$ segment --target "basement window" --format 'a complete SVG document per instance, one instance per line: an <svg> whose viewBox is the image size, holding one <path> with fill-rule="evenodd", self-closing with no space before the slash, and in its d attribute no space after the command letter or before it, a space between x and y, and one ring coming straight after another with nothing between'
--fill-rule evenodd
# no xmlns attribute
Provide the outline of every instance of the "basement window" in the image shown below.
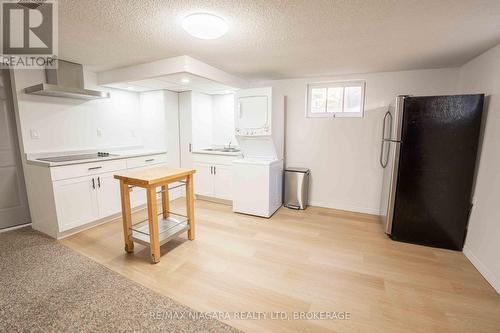
<svg viewBox="0 0 500 333"><path fill-rule="evenodd" d="M307 117L328 117L332 118L337 117L355 117L359 118L363 116L364 104L365 81L350 81L346 82L336 82L314 83L308 85L307 112Z"/></svg>

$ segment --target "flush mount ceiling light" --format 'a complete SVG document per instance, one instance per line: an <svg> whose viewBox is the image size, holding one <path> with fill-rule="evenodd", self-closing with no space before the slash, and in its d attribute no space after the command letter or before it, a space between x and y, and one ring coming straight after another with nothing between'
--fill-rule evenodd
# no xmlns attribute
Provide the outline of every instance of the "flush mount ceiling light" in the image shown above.
<svg viewBox="0 0 500 333"><path fill-rule="evenodd" d="M197 38L204 39L216 39L224 35L228 30L228 26L226 22L222 18L212 14L206 13L195 13L187 16L183 19L182 25L183 29L191 35Z"/></svg>
<svg viewBox="0 0 500 333"><path fill-rule="evenodd" d="M186 84L190 83L190 79L188 78L182 78L181 81L182 84Z"/></svg>

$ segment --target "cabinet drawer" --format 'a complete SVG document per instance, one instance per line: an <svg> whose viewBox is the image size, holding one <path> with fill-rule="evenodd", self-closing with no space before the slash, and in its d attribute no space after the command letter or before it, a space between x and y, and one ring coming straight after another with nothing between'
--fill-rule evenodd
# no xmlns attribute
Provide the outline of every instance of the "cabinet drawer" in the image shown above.
<svg viewBox="0 0 500 333"><path fill-rule="evenodd" d="M50 168L51 176L53 181L92 175L97 174L127 169L127 165L125 159L120 160L105 161L99 162L87 163L64 166L54 167Z"/></svg>
<svg viewBox="0 0 500 333"><path fill-rule="evenodd" d="M167 162L167 158L166 154L159 154L157 155L149 155L140 157L132 158L127 159L127 168L135 168L158 164Z"/></svg>

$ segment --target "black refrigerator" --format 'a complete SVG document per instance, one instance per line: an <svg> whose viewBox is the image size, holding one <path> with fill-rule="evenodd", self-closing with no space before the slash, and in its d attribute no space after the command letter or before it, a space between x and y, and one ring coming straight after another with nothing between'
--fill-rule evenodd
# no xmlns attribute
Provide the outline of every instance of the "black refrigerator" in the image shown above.
<svg viewBox="0 0 500 333"><path fill-rule="evenodd" d="M396 102L383 117L383 130L379 164L384 168L384 175L381 202L381 214L385 227L385 232L394 240L456 250L462 250L467 230L469 214L472 207L471 199L481 125L484 94L470 95L436 96L419 97L399 96Z"/></svg>

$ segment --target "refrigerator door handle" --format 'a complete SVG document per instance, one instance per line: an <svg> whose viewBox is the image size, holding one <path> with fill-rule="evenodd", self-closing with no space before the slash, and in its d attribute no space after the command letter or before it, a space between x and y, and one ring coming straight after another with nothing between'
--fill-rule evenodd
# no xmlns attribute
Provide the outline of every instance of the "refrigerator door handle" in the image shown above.
<svg viewBox="0 0 500 333"><path fill-rule="evenodd" d="M380 157L379 161L382 168L386 168L389 160L389 158L390 144L385 155L385 162L383 161L384 155L384 148L385 142L390 141L392 141L387 139L386 138L386 129L387 117L389 117L389 129L393 128L392 127L392 114L388 111L387 111L384 117L383 122L383 131L382 136L380 153Z"/></svg>
<svg viewBox="0 0 500 333"><path fill-rule="evenodd" d="M384 140L381 140L380 156L379 161L380 164L382 168L386 168L387 164L387 160L385 164L383 161L383 158L384 144L385 143Z"/></svg>

